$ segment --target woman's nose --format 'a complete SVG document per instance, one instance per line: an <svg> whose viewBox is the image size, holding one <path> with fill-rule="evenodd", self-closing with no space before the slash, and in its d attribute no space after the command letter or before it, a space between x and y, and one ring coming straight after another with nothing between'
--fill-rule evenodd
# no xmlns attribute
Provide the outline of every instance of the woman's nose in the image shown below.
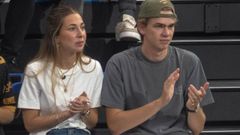
<svg viewBox="0 0 240 135"><path fill-rule="evenodd" d="M79 37L83 36L84 32L84 29L83 31L80 27L77 32L77 36Z"/></svg>

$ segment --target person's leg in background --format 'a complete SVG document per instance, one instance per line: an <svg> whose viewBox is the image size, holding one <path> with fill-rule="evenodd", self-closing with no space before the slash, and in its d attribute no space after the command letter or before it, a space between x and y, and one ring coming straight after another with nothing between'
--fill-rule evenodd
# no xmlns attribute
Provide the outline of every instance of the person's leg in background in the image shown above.
<svg viewBox="0 0 240 135"><path fill-rule="evenodd" d="M15 72L18 66L16 64L16 58L18 55L19 51L23 45L24 39L26 34L28 30L28 28L31 22L34 11L35 5L34 0L11 0L9 4L5 22L5 33L3 39L0 44L0 54L5 60L9 67L9 71L11 72Z"/></svg>
<svg viewBox="0 0 240 135"><path fill-rule="evenodd" d="M136 8L136 0L119 0L119 10L121 14L121 22L119 22L116 26L115 30L116 40L119 41L125 40L126 41L140 41L141 39L140 35L137 30L136 27L136 22L134 16L135 18Z"/></svg>

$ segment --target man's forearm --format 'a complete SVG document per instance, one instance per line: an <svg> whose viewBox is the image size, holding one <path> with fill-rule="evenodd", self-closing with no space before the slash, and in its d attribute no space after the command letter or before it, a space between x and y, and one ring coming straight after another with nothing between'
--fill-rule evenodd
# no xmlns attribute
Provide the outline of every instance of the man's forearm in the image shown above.
<svg viewBox="0 0 240 135"><path fill-rule="evenodd" d="M194 135L199 135L204 128L205 123L206 119L206 117L202 109L202 108L199 107L197 111L198 112L188 112L188 125L191 130L192 130L193 134Z"/></svg>
<svg viewBox="0 0 240 135"><path fill-rule="evenodd" d="M107 109L106 115L107 113L107 119L108 125L113 135L118 135L141 124L150 118L154 115L164 106L161 100L158 99L141 107L132 110L122 111L124 110L114 109Z"/></svg>

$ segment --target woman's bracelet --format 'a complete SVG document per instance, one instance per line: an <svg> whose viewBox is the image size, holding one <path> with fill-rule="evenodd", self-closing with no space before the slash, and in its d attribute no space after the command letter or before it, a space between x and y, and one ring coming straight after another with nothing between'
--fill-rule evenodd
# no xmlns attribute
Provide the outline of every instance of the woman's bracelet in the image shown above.
<svg viewBox="0 0 240 135"><path fill-rule="evenodd" d="M85 111L87 112L82 112L80 113L80 117L84 117L87 118L90 114L90 110Z"/></svg>

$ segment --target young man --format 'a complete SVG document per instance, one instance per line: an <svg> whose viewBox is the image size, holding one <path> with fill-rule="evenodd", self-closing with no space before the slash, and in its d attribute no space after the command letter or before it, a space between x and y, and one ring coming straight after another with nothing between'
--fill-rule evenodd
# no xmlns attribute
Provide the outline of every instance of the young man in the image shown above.
<svg viewBox="0 0 240 135"><path fill-rule="evenodd" d="M11 88L11 84L8 80L8 68L6 64L4 59L0 56L0 91L0 135L4 135L3 128L2 130L2 125L10 123L14 118L14 116L16 108L16 98L13 93Z"/></svg>
<svg viewBox="0 0 240 135"><path fill-rule="evenodd" d="M190 132L195 135L199 135L203 129L206 119L202 106L215 102L214 101L211 93L208 89L209 83L207 82L203 68L199 58L193 53L170 45L175 29L175 25L177 21L177 16L174 7L170 1L166 0L145 0L140 7L137 27L142 37L142 45L114 55L108 62L106 66L101 99L102 105L106 107L106 115L107 123L112 133L115 135L121 134L126 135L189 135Z"/></svg>

